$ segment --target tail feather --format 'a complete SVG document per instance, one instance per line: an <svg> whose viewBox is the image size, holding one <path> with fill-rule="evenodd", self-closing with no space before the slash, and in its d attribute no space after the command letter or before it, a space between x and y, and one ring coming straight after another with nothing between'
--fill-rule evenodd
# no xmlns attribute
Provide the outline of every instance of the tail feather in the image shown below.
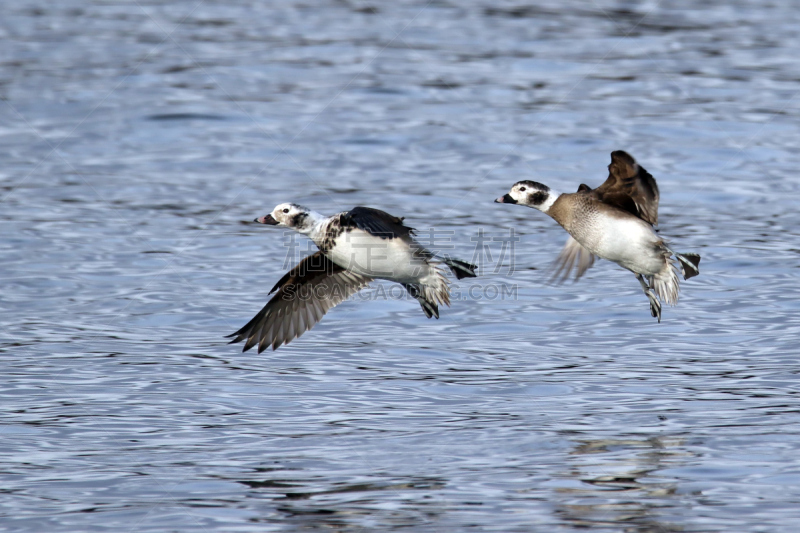
<svg viewBox="0 0 800 533"><path fill-rule="evenodd" d="M440 264L434 263L428 276L420 283L403 284L409 294L417 300L428 318L439 318L438 305L445 305L450 306L450 291L449 282Z"/></svg>
<svg viewBox="0 0 800 533"><path fill-rule="evenodd" d="M680 280L678 276L675 263L671 258L667 257L666 263L661 271L657 274L653 276L649 276L650 285L654 290L661 301L669 305L675 305L678 301L680 289Z"/></svg>
<svg viewBox="0 0 800 533"><path fill-rule="evenodd" d="M678 253L673 254L677 258L681 265L681 268L685 281L695 276L699 275L699 265L701 258L699 254L689 253L682 254Z"/></svg>
<svg viewBox="0 0 800 533"><path fill-rule="evenodd" d="M443 260L458 280L468 277L477 277L475 270L476 266L465 261L447 258Z"/></svg>
<svg viewBox="0 0 800 533"><path fill-rule="evenodd" d="M670 249L667 244L662 241L659 245L663 254L666 263L660 272L648 278L651 286L654 290L661 301L670 305L675 305L678 301L680 289L680 280L678 276L678 268L683 275L685 280L687 280L699 274L700 255L692 253L680 254Z"/></svg>
<svg viewBox="0 0 800 533"><path fill-rule="evenodd" d="M432 273L433 275L428 277L426 283L421 285L422 292L425 299L438 305L445 305L450 306L450 282L444 273L443 269L439 265L435 265Z"/></svg>

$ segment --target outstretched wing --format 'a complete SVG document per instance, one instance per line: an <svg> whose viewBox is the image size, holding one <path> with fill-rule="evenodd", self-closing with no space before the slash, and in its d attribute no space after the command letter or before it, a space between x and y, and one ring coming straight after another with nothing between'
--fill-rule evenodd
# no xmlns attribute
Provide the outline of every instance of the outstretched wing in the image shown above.
<svg viewBox="0 0 800 533"><path fill-rule="evenodd" d="M320 321L326 312L366 286L373 279L346 270L332 262L319 251L305 258L296 266L281 278L269 294L276 293L256 316L243 327L228 337L236 337L230 343L237 343L246 339L243 351L247 351L258 343L259 354L269 345L274 350L283 344L287 344L307 331Z"/></svg>
<svg viewBox="0 0 800 533"><path fill-rule="evenodd" d="M408 237L414 232L413 228L408 227L403 224L403 218L394 216L380 210L366 207L358 206L347 212L342 214L340 220L343 226L348 227L356 227L378 237L387 239Z"/></svg>
<svg viewBox="0 0 800 533"><path fill-rule="evenodd" d="M575 280L579 279L593 264L595 260L595 256L574 239L570 236L554 264L557 268L551 279L561 282L565 281L569 276L573 268L576 268Z"/></svg>
<svg viewBox="0 0 800 533"><path fill-rule="evenodd" d="M611 155L611 162L608 167L609 175L606 181L599 187L590 191L591 195L605 204L611 205L628 212L652 225L657 225L658 213L659 191L655 179L628 154L623 151L613 151Z"/></svg>

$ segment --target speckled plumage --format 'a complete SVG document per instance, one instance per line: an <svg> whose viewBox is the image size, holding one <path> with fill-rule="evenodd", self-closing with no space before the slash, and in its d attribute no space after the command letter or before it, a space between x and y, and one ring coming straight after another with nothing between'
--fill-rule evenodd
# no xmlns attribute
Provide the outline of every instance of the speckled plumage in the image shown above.
<svg viewBox="0 0 800 533"><path fill-rule="evenodd" d="M413 229L404 225L402 219L376 209L360 207L328 217L296 204L279 204L269 215L255 219L259 223L289 227L309 237L320 248L318 252L307 257L281 279L269 294L276 293L254 318L233 335L233 342L245 341L244 351L258 345L259 352L270 346L274 349L293 340L314 326L327 311L377 278L399 282L419 302L425 316L439 318L438 305L450 305L449 282L444 274L445 265L459 278L475 276L475 265L452 259L439 259L413 239Z"/></svg>
<svg viewBox="0 0 800 533"><path fill-rule="evenodd" d="M326 254L330 252L334 247L337 240L344 232L352 229L346 227L341 224L341 213L331 217L329 221L320 230L321 240L315 240L319 250Z"/></svg>
<svg viewBox="0 0 800 533"><path fill-rule="evenodd" d="M698 274L699 255L693 254L677 254L652 229L658 218L659 191L654 178L627 153L618 151L612 153L608 179L595 190L582 183L577 192L560 194L537 182L523 181L516 183L508 194L495 201L502 203L514 203L538 209L552 217L571 235L558 260L558 274L564 273L564 279L575 266L578 279L592 264L595 256L612 261L636 274L651 302L651 312L660 319L660 305L649 292L654 291L663 302L673 305L678 301L679 285L677 268L681 269L686 279ZM648 288L641 277L646 277L650 283Z"/></svg>

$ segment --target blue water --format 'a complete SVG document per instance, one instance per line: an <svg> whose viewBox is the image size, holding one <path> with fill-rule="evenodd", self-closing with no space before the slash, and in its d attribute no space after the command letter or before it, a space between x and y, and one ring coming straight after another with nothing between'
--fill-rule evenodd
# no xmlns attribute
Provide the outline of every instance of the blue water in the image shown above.
<svg viewBox="0 0 800 533"><path fill-rule="evenodd" d="M0 529L8 531L423 531L794 532L800 515L800 234L798 10L791 5L753 2L429 2L229 3L210 1L134 2L3 2L0 30L0 350L4 371L0 383ZM481 262L481 278L456 285L454 301L438 321L426 320L415 302L393 297L388 283L331 311L315 329L277 352L243 353L223 340L261 309L274 282L309 249L305 241L250 222L287 200L330 214L364 204L401 216L455 256ZM599 261L577 284L549 285L547 269L567 238L561 228L537 211L491 203L518 179L533 179L563 191L603 182L611 150L627 149L657 178L661 191L660 230L679 250L700 252L702 274L684 284L680 302L656 323L634 277L611 263ZM520 241L502 251L512 229Z"/></svg>

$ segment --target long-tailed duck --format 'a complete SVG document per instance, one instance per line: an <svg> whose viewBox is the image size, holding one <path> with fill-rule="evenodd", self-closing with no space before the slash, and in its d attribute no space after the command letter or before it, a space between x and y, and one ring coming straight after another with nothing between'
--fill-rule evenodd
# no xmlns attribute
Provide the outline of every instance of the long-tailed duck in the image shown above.
<svg viewBox="0 0 800 533"><path fill-rule="evenodd" d="M403 219L373 208L360 207L328 217L294 203L282 203L267 215L254 220L259 223L291 228L309 237L320 250L305 258L279 280L270 293L277 292L254 318L230 337L235 337L231 344L246 340L243 352L257 345L259 354L269 345L274 350L298 337L315 325L327 311L357 292L376 278L399 282L420 303L425 316L439 318L438 304L450 305L449 284L441 265L446 265L458 279L476 276L474 265L455 259L437 257L413 239L414 230L403 224Z"/></svg>
<svg viewBox="0 0 800 533"><path fill-rule="evenodd" d="M563 272L562 280L568 277L572 268L576 268L575 280L579 279L593 263L596 256L615 262L635 274L649 300L652 316L661 321L661 301L674 306L678 301L679 282L673 257L677 259L685 280L698 275L700 256L692 253L680 254L670 249L665 241L655 233L653 226L657 225L659 192L655 179L625 151L613 151L608 178L600 187L593 189L584 184L580 185L577 192L561 194L542 184L532 181L522 181L515 183L509 192L494 202L517 204L535 208L552 217L569 233L570 237L556 262L558 266L556 277Z"/></svg>

